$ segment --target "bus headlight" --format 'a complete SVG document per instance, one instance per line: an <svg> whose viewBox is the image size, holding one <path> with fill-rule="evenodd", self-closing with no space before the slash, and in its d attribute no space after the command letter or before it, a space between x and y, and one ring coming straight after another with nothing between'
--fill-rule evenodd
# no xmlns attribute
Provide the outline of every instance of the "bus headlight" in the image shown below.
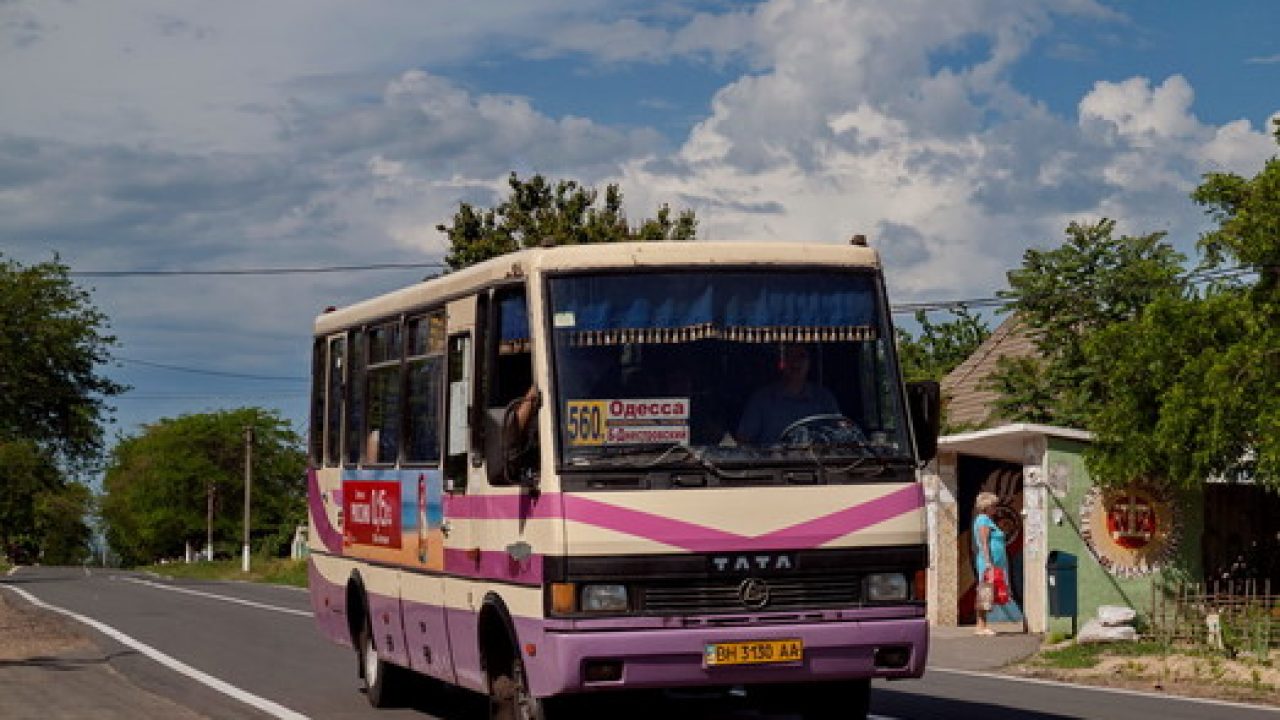
<svg viewBox="0 0 1280 720"><path fill-rule="evenodd" d="M902 573L874 573L866 576L864 580L865 597L868 602L882 602L905 601L909 599L909 586L906 576Z"/></svg>
<svg viewBox="0 0 1280 720"><path fill-rule="evenodd" d="M629 608L627 589L625 585L617 584L589 584L583 586L581 590L581 611L591 613L624 612Z"/></svg>

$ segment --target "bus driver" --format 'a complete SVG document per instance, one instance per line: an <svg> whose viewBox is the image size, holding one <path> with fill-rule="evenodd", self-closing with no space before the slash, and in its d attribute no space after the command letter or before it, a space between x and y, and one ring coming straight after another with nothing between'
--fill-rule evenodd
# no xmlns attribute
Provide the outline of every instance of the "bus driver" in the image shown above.
<svg viewBox="0 0 1280 720"><path fill-rule="evenodd" d="M774 382L755 391L748 400L739 423L736 438L739 443L753 445L766 445L778 442L783 431L796 421L810 416L839 414L840 410L834 396L825 388L808 380L810 361L808 348L803 345L790 344L783 346L779 365L780 377Z"/></svg>

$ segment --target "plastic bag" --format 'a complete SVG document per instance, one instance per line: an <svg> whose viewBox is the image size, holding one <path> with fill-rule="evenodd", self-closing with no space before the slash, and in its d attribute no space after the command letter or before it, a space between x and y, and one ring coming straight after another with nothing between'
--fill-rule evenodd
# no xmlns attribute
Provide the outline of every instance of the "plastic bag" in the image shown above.
<svg viewBox="0 0 1280 720"><path fill-rule="evenodd" d="M983 583L992 585L992 592L993 596L992 601L994 605L1006 605L1010 600L1010 594L1008 585L1003 570L998 567L989 567L984 572Z"/></svg>
<svg viewBox="0 0 1280 720"><path fill-rule="evenodd" d="M975 603L978 610L985 612L989 612L993 607L995 603L995 590L993 585L989 582L985 581L978 583Z"/></svg>

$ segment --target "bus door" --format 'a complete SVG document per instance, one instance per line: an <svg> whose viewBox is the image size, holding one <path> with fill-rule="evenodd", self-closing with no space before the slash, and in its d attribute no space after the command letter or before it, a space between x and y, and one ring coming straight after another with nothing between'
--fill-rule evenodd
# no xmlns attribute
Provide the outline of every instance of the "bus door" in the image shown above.
<svg viewBox="0 0 1280 720"><path fill-rule="evenodd" d="M477 392L477 318L483 319L484 297L471 296L448 304L448 332L446 344L446 378L444 390L443 437L444 449L443 474L444 494L443 513L444 571L441 578L453 674L452 683L476 688L479 664L475 622L481 598L476 598L469 581L474 559L481 552L475 544L474 523L478 521L468 490L483 476L482 455L475 450L481 442L478 405L475 399Z"/></svg>

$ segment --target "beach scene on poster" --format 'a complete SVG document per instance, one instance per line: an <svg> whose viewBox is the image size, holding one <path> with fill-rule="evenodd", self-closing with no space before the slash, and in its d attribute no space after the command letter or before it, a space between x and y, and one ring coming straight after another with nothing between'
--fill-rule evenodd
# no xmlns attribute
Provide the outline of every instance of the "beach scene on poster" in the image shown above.
<svg viewBox="0 0 1280 720"><path fill-rule="evenodd" d="M344 472L341 497L343 546L344 553L352 556L431 569L444 569L443 502L443 479L439 469L404 469L400 470L352 470Z"/></svg>

